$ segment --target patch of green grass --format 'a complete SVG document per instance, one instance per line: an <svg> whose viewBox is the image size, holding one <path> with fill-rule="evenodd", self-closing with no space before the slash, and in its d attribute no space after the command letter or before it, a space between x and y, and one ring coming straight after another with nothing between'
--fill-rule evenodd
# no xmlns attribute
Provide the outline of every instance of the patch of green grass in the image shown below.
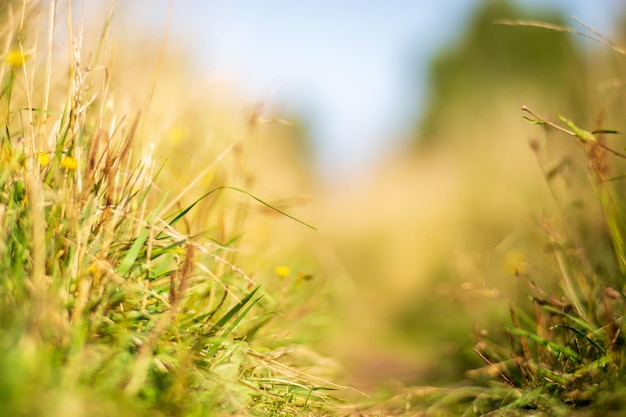
<svg viewBox="0 0 626 417"><path fill-rule="evenodd" d="M59 20L53 3L38 8L27 1L2 13L0 80L0 315L0 415L57 416L82 416L319 415L335 401L331 394L338 386L305 373L300 365L306 362L288 342L274 349L254 344L275 308L271 297L233 261L240 229L216 239L205 233L192 233L184 219L197 203L186 206L155 189L154 181L160 171L150 154L135 146L140 132L141 115L117 115L108 98L109 90L106 53L110 15L107 19L95 53L85 51L81 35L69 33L69 72L53 49L55 30L42 29L41 22ZM243 189L217 185L213 191L227 188L286 215ZM217 201L211 209L223 210ZM44 51L38 49L42 43L49 47Z"/></svg>
<svg viewBox="0 0 626 417"><path fill-rule="evenodd" d="M624 369L626 346L623 317L626 306L624 291L624 238L626 231L623 215L622 177L612 171L622 169L625 155L607 144L605 134L617 132L600 129L592 132L581 129L568 119L560 117L562 124L556 124L524 107L525 112L531 115L531 121L566 134L578 141L587 158L587 184L579 183L572 189L576 194L592 193L604 216L603 223L588 217L588 225L568 221L566 213L560 227L553 221L544 219L539 223L546 240L546 250L553 256L558 289L545 290L554 287L543 271L518 271L516 275L528 285L528 303L510 306L511 323L505 327L505 339L479 334L473 350L486 366L468 373L469 383L457 388L409 391L411 396L421 399L415 403L418 408L430 403L427 415L563 416L617 415L626 405L626 373ZM603 233L592 234L601 238L585 239L584 226L603 228ZM559 174L544 168L549 185ZM540 152L539 144L532 144L535 151Z"/></svg>
<svg viewBox="0 0 626 417"><path fill-rule="evenodd" d="M609 168L612 164L609 158L625 159L623 154L606 145L604 134L616 132L603 130L589 132L581 129L568 119L560 117L565 127L553 123L525 108L533 117L532 121L557 129L571 136L580 143L588 158L588 170L590 185L604 214L604 225L607 244L579 241L577 235L559 231L546 221L542 224L558 270L561 293L550 294L541 289L541 283L524 276L532 290L532 310L528 312L516 307L511 308L512 323L506 330L511 341L507 350L486 340L479 341L476 351L486 364L484 371L493 373L498 383L508 391L517 393L514 399L498 398L497 410L536 410L547 415L568 415L575 411L596 413L618 411L624 407L623 397L626 379L626 374L623 370L626 348L623 333L623 316L626 306L623 290L624 274L624 225L620 200L621 180L612 181ZM594 245L613 256L596 258L597 249Z"/></svg>
<svg viewBox="0 0 626 417"><path fill-rule="evenodd" d="M466 379L452 386L408 388L389 399L384 406L400 415L467 416L614 416L622 414L626 404L626 345L624 315L626 308L626 271L625 252L626 224L624 217L624 172L626 156L621 135L603 125L603 113L595 116L595 128L583 127L564 116L556 116L554 121L524 106L523 117L544 129L545 143L535 139L531 143L550 191L559 209L549 218L544 215L536 223L536 229L543 237L542 250L553 262L528 260L515 266L515 275L523 294L510 299L509 323L490 323L489 330L477 330L473 351L483 364L481 368L468 371ZM605 40L594 32L594 39L606 44ZM605 110L611 114L620 112L618 108ZM371 410L380 409L381 404L373 404ZM623 51L615 46L615 50L623 56Z"/></svg>

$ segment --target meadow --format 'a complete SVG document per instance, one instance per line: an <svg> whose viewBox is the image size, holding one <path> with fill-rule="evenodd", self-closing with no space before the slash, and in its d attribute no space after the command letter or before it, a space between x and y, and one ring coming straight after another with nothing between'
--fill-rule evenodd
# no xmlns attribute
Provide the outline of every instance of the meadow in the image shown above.
<svg viewBox="0 0 626 417"><path fill-rule="evenodd" d="M297 120L242 102L236 92L204 82L178 49L148 37L129 37L114 22L114 6L87 22L71 3L12 1L1 11L0 114L2 121L0 164L0 414L32 416L301 416L617 415L624 404L623 280L626 273L622 188L624 160L619 82L612 84L610 94L595 88L622 68L623 51L595 32L585 32L603 45L589 78L589 115L581 121L559 116L561 101L522 108L514 89L489 98L496 103L480 114L458 111L443 136L458 138L424 150L386 155L376 171L332 189L315 180L302 153L302 129Z"/></svg>

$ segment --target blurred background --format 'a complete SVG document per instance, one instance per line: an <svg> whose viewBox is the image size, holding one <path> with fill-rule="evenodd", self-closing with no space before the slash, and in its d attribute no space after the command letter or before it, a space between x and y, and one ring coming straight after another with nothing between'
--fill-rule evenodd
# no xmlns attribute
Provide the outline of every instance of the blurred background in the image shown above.
<svg viewBox="0 0 626 417"><path fill-rule="evenodd" d="M198 211L191 228L203 229L219 223L223 234L247 217L240 260L248 272L279 299L278 314L294 327L277 329L277 337L301 338L346 367L352 383L364 386L451 382L481 363L470 350L476 332L496 334L507 322L509 304L528 300L526 279L552 281L556 267L547 248L545 229L594 216L598 209L584 200L588 182L575 167L587 163L569 138L550 134L522 119L522 104L555 121L560 113L586 128L622 128L619 115L623 109L623 57L606 45L572 33L518 25L497 24L498 20L533 20L571 27L597 38L584 24L620 45L626 31L623 2L606 0L448 1L341 1L292 2L284 0L253 1L137 0L116 5L110 62L121 68L111 80L118 106L143 109L144 124L150 128L144 147L154 146L156 159L166 163L159 180L161 188L183 188L256 122L274 120L257 126L220 163L224 169L202 177L203 192L218 183L240 187L320 229L317 233L239 195L225 194L222 198L247 203L247 213ZM109 4L84 10L96 29ZM593 243L605 239L590 228L580 239ZM276 267L288 267L289 274L276 274ZM553 181L551 174L557 170L565 175Z"/></svg>
<svg viewBox="0 0 626 417"><path fill-rule="evenodd" d="M250 0L231 2L180 0L143 1L137 0L118 6L117 22L157 37L169 26L170 48L175 49L208 81L235 89L246 101L259 101L270 107L301 115L306 120L319 173L332 179L338 174L347 174L374 161L395 142L411 140L416 122L428 109L430 100L435 94L431 85L433 59L462 40L482 0L449 0L444 3L399 1L390 3L346 1L339 3L327 0L302 4L279 0L258 3ZM609 0L592 3L581 0L526 0L509 3L519 11L509 10L512 17L551 15L565 23L574 23L574 17L601 31L612 31L622 2ZM491 1L495 7L506 8L505 2ZM488 24L486 15L474 25Z"/></svg>

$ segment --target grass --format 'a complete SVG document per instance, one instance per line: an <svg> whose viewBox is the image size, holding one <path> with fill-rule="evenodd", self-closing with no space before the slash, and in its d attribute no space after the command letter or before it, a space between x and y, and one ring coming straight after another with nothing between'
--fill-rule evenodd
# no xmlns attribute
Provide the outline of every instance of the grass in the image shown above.
<svg viewBox="0 0 626 417"><path fill-rule="evenodd" d="M587 131L565 117L559 116L556 123L525 106L522 109L527 120L544 128L548 143L559 140L566 135L578 145L578 155L549 154L550 165L545 163L547 147L537 140L530 141L553 196L561 209L556 218L540 217L537 227L544 237L544 250L551 255L553 263L545 269L538 268L530 262L517 268L515 274L525 285L526 300L511 301L510 320L502 332L490 334L485 331L478 331L473 351L484 363L484 367L467 372L467 381L451 388L411 389L394 400L408 404L407 410L419 410L427 415L448 416L584 416L619 415L625 406L626 380L624 365L626 354L623 317L626 306L624 291L625 266L624 245L626 226L623 216L623 170L626 157L617 141L610 141L609 136L619 132L601 127ZM565 188L579 208L574 210L564 202L560 180L571 185ZM593 206L580 214L580 204ZM601 213L599 218L589 213Z"/></svg>
<svg viewBox="0 0 626 417"><path fill-rule="evenodd" d="M141 106L121 111L114 105L126 97L114 81L128 82L116 74L110 47L111 10L91 48L80 23L70 25L64 49L56 23L61 12L53 6L15 0L7 7L0 28L0 120L0 327L0 415L68 416L331 415L617 415L624 406L625 389L623 320L626 255L621 172L626 158L609 129L586 130L564 116L557 123L525 106L524 116L544 129L548 142L531 144L559 211L555 218L543 217L536 224L551 262L511 261L525 294L511 300L510 319L503 332L478 330L472 357L484 366L467 372L467 379L451 386L396 389L386 400L378 396L369 399L332 381L343 379L335 363L308 348L332 319L310 313L343 301L328 295L312 261L292 259L299 247L276 254L262 243L281 234L247 221L255 208L278 215L281 221L305 230L316 228L256 191L249 161L268 149L250 147L251 139L269 126L280 126L285 122L255 116L238 125L239 135L207 135L204 125L177 121L179 110L193 119L203 118L194 102L174 110L153 99L158 84L152 83ZM165 155L188 152L183 136L211 137L198 152L204 156L181 163ZM472 280L482 269L469 264L468 290L496 297L497 290ZM450 339L464 339L455 322L433 327ZM456 357L456 362L435 367L446 376L471 360ZM433 300L408 314L426 316L442 306ZM561 198L567 193L586 209L579 213ZM253 272L252 265L271 270L272 280ZM283 174L266 171L272 185ZM566 134L572 143L553 145ZM64 17L74 23L70 4ZM164 63L157 60L155 82ZM418 340L432 343L430 332ZM577 144L578 156L566 154Z"/></svg>
<svg viewBox="0 0 626 417"><path fill-rule="evenodd" d="M466 372L466 378L444 387L419 387L407 388L384 402L372 404L370 411L385 409L409 416L597 416L623 415L626 377L624 366L626 351L623 320L626 303L624 292L624 240L626 225L623 215L623 173L626 163L622 137L605 119L622 128L624 114L614 101L611 106L593 115L593 129L563 116L547 117L524 105L521 115L538 128L535 136L543 133L544 139L531 139L530 144L557 210L545 213L544 200L535 199L530 203L543 211L533 226L535 247L530 250L514 263L514 272L503 286L514 280L518 293L508 297L509 317L505 322L486 315L491 321L479 325L475 335L474 356L482 362L482 366ZM593 34L594 38L623 57L623 51ZM474 268L471 275L498 274L485 268ZM500 152L499 156L508 162L509 156ZM426 314L427 307L419 307L417 311ZM487 186L496 186L493 181L486 181ZM489 306L497 306L496 301L489 301Z"/></svg>
<svg viewBox="0 0 626 417"><path fill-rule="evenodd" d="M332 392L340 387L314 375L316 359L294 341L280 341L271 345L256 342L265 340L267 324L276 318L277 301L237 264L238 244L245 220L245 207L252 202L278 212L288 221L304 223L245 190L212 180L211 190L189 203L184 202L206 173L219 178L221 156L231 152L263 122L252 120L239 139L222 151L185 189L169 190L157 185L165 167L157 164L151 147L141 149L142 133L149 131L139 110L132 115L118 114L113 106L107 50L111 15L107 17L95 51L86 54L80 26L70 28L68 62L55 50L56 3L39 6L28 1L10 6L3 12L0 111L2 121L0 183L0 319L3 330L1 337L0 415L130 416L147 415L322 415L333 401ZM209 210L236 217L232 229L217 221L210 230L195 230L187 217L211 198ZM227 192L241 194L247 204L228 206L216 196ZM71 8L68 4L68 21L72 21Z"/></svg>
<svg viewBox="0 0 626 417"><path fill-rule="evenodd" d="M610 166L616 166L609 158L625 159L622 153L606 145L605 134L617 132L601 129L591 132L581 129L564 117L560 117L563 126L551 122L524 107L531 116L531 121L568 134L580 143L588 159L589 184L604 215L605 241L584 242L572 231L559 232L546 220L543 226L559 272L560 294L549 294L529 277L524 277L533 291L532 302L532 314L527 315L517 307L511 310L512 325L507 329L512 346L504 351L485 341L480 342L477 351L489 369L497 373L502 385L510 387L509 393L516 393L512 402L499 397L500 407L506 409L537 409L549 414L567 415L577 409L587 412L616 412L624 406L622 400L626 375L622 371L625 355L622 325L623 310L626 306L622 291L624 275L624 224L620 207L621 178L611 178ZM548 182L553 173L546 171ZM597 256L611 254L610 258Z"/></svg>
<svg viewBox="0 0 626 417"><path fill-rule="evenodd" d="M585 131L563 116L558 124L524 106L523 110L531 122L544 126L549 141L562 139L548 130L559 130L559 136L568 135L579 145L578 151L584 156L583 165L577 165L579 180L571 183L570 192L603 213L601 221L592 216L584 215L581 222L562 204L561 219L541 217L537 225L537 232L543 236L545 252L552 256L552 264L541 264L541 268L529 261L516 266L515 277L524 284L524 296L510 299L509 322L490 323L490 330L478 329L473 352L483 363L482 367L468 370L465 379L444 387L409 387L381 403L372 404L370 411L383 408L407 416L589 416L621 415L625 406L626 380L624 365L626 354L623 319L626 308L626 299L624 295L623 242L626 224L622 216L622 189L624 157L614 144L610 145L606 135L617 133L612 130ZM543 166L545 146L534 140L531 145L543 167L544 177L561 205L558 178L572 173L563 172L562 160L577 159L571 155L559 155L555 163Z"/></svg>

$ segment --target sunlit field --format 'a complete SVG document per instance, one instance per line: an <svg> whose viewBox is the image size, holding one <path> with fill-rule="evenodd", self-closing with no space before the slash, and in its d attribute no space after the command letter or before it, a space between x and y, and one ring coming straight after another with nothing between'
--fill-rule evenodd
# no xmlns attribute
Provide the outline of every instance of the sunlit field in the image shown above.
<svg viewBox="0 0 626 417"><path fill-rule="evenodd" d="M236 87L212 81L196 70L181 41L167 32L136 34L127 16L116 16L116 5L78 7L70 3L12 1L0 8L0 116L3 120L0 148L0 414L32 416L342 416L617 415L624 406L624 341L622 329L626 256L623 213L623 80L623 49L584 25L576 35L551 14L551 23L511 20L518 11L508 6L482 6L464 37L433 62L431 107L415 123L414 139L399 142L361 175L332 183L315 172L306 116L244 100ZM576 50L575 36L595 39L594 48ZM485 62L506 48L514 56Z"/></svg>

